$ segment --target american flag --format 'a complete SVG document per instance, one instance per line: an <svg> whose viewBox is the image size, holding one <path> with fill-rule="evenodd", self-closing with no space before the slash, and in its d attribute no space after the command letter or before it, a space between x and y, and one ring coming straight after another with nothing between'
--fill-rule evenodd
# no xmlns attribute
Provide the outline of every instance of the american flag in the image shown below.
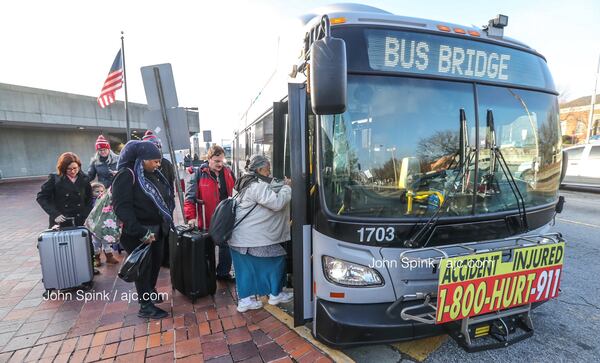
<svg viewBox="0 0 600 363"><path fill-rule="evenodd" d="M115 92L123 86L123 65L121 53L121 50L119 50L114 61L102 88L101 92L97 100L98 103L101 108L105 108L116 101Z"/></svg>

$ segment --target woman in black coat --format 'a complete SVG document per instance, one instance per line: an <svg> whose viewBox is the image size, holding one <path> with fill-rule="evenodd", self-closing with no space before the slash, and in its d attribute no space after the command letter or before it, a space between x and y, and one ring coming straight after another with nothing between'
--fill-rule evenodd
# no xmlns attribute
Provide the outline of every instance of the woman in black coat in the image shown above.
<svg viewBox="0 0 600 363"><path fill-rule="evenodd" d="M125 146L120 155L118 173L114 179L112 187L113 205L115 213L123 225L120 243L129 254L142 243L150 244L149 264L150 268L144 269L139 277L135 282L140 308L138 316L144 318L160 319L166 317L168 313L154 305L163 302L156 290L156 284L161 264L164 242L168 238L170 230L173 226L173 214L174 204L170 184L158 169L161 164L162 155L157 147L153 143L146 141L130 141Z"/></svg>
<svg viewBox="0 0 600 363"><path fill-rule="evenodd" d="M88 178L81 170L81 161L77 155L71 152L66 152L59 157L56 168L58 173L51 173L38 194L36 199L39 204L49 216L49 229L55 225L70 226L71 222L67 220L73 218L74 225L78 226L82 226L92 208L92 189Z"/></svg>

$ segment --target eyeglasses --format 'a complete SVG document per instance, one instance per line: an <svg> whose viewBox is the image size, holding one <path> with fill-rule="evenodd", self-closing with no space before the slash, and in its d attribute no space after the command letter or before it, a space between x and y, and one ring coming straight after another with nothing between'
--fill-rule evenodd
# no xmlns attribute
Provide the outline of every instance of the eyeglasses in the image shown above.
<svg viewBox="0 0 600 363"><path fill-rule="evenodd" d="M80 170L79 169L79 167L71 167L69 168L65 169L68 171Z"/></svg>

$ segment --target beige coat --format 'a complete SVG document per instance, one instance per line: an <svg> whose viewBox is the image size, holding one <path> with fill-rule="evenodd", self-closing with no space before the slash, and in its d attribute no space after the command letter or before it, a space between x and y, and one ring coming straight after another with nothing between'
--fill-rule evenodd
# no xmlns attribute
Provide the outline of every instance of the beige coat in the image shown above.
<svg viewBox="0 0 600 363"><path fill-rule="evenodd" d="M238 203L236 213L236 223L244 217L256 203L256 207L234 230L229 245L235 247L257 247L270 245L290 240L290 229L289 225L290 213L289 207L291 199L291 188L285 185L280 188L260 180L249 185L247 190L243 193L242 200Z"/></svg>

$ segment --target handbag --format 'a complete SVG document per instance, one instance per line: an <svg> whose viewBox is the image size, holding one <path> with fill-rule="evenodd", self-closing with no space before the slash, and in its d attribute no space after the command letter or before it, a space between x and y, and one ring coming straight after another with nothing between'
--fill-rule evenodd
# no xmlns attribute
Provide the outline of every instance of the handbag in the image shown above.
<svg viewBox="0 0 600 363"><path fill-rule="evenodd" d="M84 225L95 237L111 244L118 242L121 236L123 223L119 221L114 211L112 204L112 192L110 188L102 194L96 202L92 210L86 219Z"/></svg>
<svg viewBox="0 0 600 363"><path fill-rule="evenodd" d="M110 244L118 243L122 232L123 224L117 217L112 205L112 185L99 197L90 213L83 224L95 237L104 241ZM135 183L135 174L134 176L134 185ZM131 172L133 174L132 170L128 168Z"/></svg>
<svg viewBox="0 0 600 363"><path fill-rule="evenodd" d="M149 260L148 256L150 249L150 244L141 243L140 245L133 250L131 254L129 254L118 272L118 276L122 279L127 282L133 282L138 280L140 276L142 276L148 267Z"/></svg>

